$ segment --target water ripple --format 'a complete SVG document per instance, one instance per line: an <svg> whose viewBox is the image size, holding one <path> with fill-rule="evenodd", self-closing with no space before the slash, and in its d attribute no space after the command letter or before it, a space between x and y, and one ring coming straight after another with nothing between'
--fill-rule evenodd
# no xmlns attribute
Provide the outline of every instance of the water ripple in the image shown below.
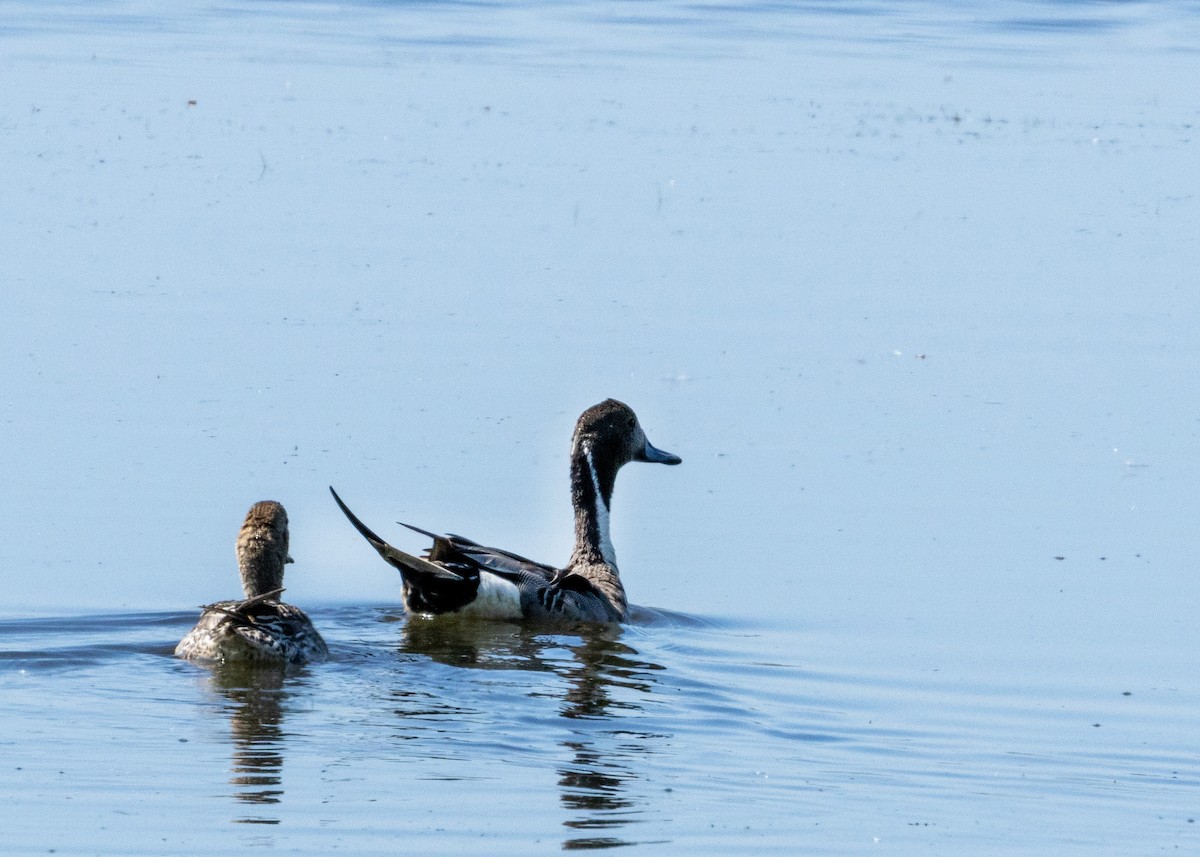
<svg viewBox="0 0 1200 857"><path fill-rule="evenodd" d="M239 50L254 52L255 29L288 39L308 62L362 62L361 50L402 50L521 63L573 63L585 58L754 56L756 50L775 45L818 51L908 55L933 47L952 53L1012 61L1112 46L1111 37L1151 32L1180 50L1194 49L1197 15L1193 4L1078 2L1039 3L1029 0L951 5L920 0L895 2L697 3L680 0L662 3L582 2L551 4L540 2L382 2L367 0L337 4L263 2L219 5L200 10L128 0L91 3L9 3L0 40L75 33L154 36L177 48L182 37L200 52L249 37Z"/></svg>
<svg viewBox="0 0 1200 857"><path fill-rule="evenodd" d="M971 794L1010 804L1041 796L1064 805L1158 800L1169 792L1185 799L1200 787L1200 770L1189 757L1191 697L1168 691L1108 696L1099 722L1096 687L1036 690L976 679L970 692L937 673L871 674L805 663L795 653L819 649L819 637L765 624L660 614L625 629L586 628L546 630L505 623L404 620L388 608L339 608L312 611L335 652L331 662L293 671L231 665L204 668L169 657L169 645L195 618L189 613L99 615L0 622L0 664L8 677L0 689L19 746L48 746L25 732L34 723L75 748L72 765L104 764L111 743L144 759L145 775L167 794L178 789L177 775L145 754L157 745L188 761L186 777L223 780L233 824L276 826L289 816L289 806L314 791L390 793L394 776L429 786L494 794L497 782L530 794L554 790L563 849L607 848L662 840L680 792L701 805L733 801L757 808L751 816L822 805L830 793L852 802L860 792L926 804L942 816ZM12 758L21 769L42 764L24 750ZM471 802L492 824L504 824L481 803Z"/></svg>

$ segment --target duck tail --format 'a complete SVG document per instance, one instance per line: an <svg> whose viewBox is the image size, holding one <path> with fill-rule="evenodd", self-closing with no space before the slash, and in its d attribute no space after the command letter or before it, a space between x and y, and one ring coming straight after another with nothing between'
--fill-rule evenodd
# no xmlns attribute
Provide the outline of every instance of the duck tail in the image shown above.
<svg viewBox="0 0 1200 857"><path fill-rule="evenodd" d="M336 503L347 518L358 531L387 562L399 570L403 577L431 577L444 580L461 581L463 576L423 558L409 554L392 546L377 535L360 520L345 504L331 485L329 489Z"/></svg>

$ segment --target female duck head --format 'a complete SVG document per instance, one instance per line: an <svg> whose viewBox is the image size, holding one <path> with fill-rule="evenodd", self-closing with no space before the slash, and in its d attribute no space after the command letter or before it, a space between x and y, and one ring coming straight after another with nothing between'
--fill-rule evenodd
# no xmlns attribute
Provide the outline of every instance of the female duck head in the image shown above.
<svg viewBox="0 0 1200 857"><path fill-rule="evenodd" d="M236 550L243 588L247 599L283 588L284 564L294 561L288 556L289 543L288 519L284 507L276 501L261 501L250 508L237 539Z"/></svg>

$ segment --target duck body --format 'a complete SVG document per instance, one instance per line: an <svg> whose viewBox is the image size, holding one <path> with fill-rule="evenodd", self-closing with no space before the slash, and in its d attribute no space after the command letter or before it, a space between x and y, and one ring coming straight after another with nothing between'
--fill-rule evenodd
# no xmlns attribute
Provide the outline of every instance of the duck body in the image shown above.
<svg viewBox="0 0 1200 857"><path fill-rule="evenodd" d="M453 615L491 619L547 621L582 621L615 623L627 620L628 610L625 592L614 567L601 566L588 577L528 559L508 551L488 547L461 536L436 534L402 524L433 539L433 545L424 556L414 556L391 546L363 524L334 491L335 499L351 522L389 563L401 571L404 607L409 613L421 615Z"/></svg>
<svg viewBox="0 0 1200 857"><path fill-rule="evenodd" d="M238 601L224 601L206 605L198 623L177 645L175 655L186 659L216 661L267 662L300 664L328 657L328 648L309 618L300 608L275 600L251 598Z"/></svg>
<svg viewBox="0 0 1200 857"><path fill-rule="evenodd" d="M609 535L609 513L616 472L630 460L678 465L680 458L650 445L632 410L611 398L585 411L578 420L572 442L571 461L572 502L575 514L575 548L567 565L561 568L541 563L502 549L488 547L461 536L435 534L407 524L403 525L434 540L424 556L411 555L390 545L361 522L332 489L333 497L347 518L383 558L402 573L404 606L409 613L427 615L454 615L542 622L579 622L618 623L628 620L628 605Z"/></svg>
<svg viewBox="0 0 1200 857"><path fill-rule="evenodd" d="M301 609L280 601L284 565L292 561L288 553L289 532L286 512L281 504L274 501L264 501L254 505L248 513L238 537L237 552L245 599L224 601L204 606L198 623L177 645L175 655L187 659L217 661L248 661L296 664L327 658L328 648L308 617Z"/></svg>

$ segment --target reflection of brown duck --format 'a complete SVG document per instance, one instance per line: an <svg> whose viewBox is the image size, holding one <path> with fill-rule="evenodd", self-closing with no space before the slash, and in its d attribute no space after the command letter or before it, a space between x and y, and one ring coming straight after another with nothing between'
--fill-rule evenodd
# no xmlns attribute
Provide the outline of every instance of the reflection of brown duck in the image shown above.
<svg viewBox="0 0 1200 857"><path fill-rule="evenodd" d="M566 567L560 569L457 536L443 536L410 527L433 539L433 546L424 558L410 555L388 544L358 519L331 488L335 501L360 534L402 575L405 608L412 614L454 614L492 619L524 619L542 622L588 622L613 623L628 621L628 607L609 533L609 513L617 471L630 461L678 464L681 458L651 446L632 409L612 398L586 410L577 421L571 449L571 483L575 522L575 549Z"/></svg>
<svg viewBox="0 0 1200 857"><path fill-rule="evenodd" d="M283 793L281 779L283 760L283 703L287 694L284 688L285 671L282 664L231 662L213 666L213 686L230 701L230 723L234 746L230 783L235 787L234 798L245 803L266 806L280 803ZM279 819L258 815L236 820L244 823L277 824Z"/></svg>
<svg viewBox="0 0 1200 857"><path fill-rule="evenodd" d="M289 535L287 515L282 505L274 501L264 501L254 505L248 513L237 540L237 558L246 600L224 601L205 606L197 626L176 646L176 656L189 659L224 661L265 661L298 663L325 658L328 654L327 646L303 610L279 601L285 564L293 561L288 554Z"/></svg>

